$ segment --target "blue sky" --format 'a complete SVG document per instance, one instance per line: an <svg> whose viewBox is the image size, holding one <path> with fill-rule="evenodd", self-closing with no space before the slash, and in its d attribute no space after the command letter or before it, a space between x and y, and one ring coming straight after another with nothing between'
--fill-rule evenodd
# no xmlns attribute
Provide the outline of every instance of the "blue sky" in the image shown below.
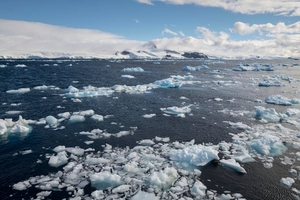
<svg viewBox="0 0 300 200"><path fill-rule="evenodd" d="M86 1L80 0L31 0L27 1L21 0L0 1L0 19L5 20L14 20L32 22L38 22L50 25L81 29L97 30L123 37L128 40L148 41L166 38L184 38L189 36L200 39L206 39L213 40L213 38L224 36L223 40L229 41L269 40L272 36L274 39L274 31L278 34L293 34L293 38L299 39L300 30L297 31L300 13L300 2L295 0L288 1L284 0L248 0L240 1L230 0L225 3L221 0L187 0L90 0ZM292 30L288 30L287 26L296 24L296 28ZM285 28L279 28L278 23L284 24ZM269 23L275 27L266 26Z"/></svg>

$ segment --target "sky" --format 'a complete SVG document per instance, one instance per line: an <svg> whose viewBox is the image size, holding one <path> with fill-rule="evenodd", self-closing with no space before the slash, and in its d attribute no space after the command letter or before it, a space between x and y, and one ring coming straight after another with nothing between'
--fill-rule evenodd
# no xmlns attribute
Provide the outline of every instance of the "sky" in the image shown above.
<svg viewBox="0 0 300 200"><path fill-rule="evenodd" d="M134 48L139 49L143 43L152 41L160 48L181 50L198 50L204 53L219 56L225 55L233 56L237 55L242 56L258 54L264 56L283 56L300 57L300 0L294 0L183 0L62 0L31 0L27 1L21 0L0 1L0 53L17 51L22 52L42 51L80 53L100 52L106 50L114 51Z"/></svg>

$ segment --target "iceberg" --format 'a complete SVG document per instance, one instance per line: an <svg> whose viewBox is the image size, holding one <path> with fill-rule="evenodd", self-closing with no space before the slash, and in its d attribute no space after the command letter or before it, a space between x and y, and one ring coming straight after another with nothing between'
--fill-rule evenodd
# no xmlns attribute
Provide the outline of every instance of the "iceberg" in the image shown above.
<svg viewBox="0 0 300 200"><path fill-rule="evenodd" d="M287 189L288 189L294 184L295 180L289 177L285 178L281 178L280 182L283 187Z"/></svg>
<svg viewBox="0 0 300 200"><path fill-rule="evenodd" d="M189 66L185 66L182 70L185 71L200 71L202 69L207 69L209 68L205 65L200 65L202 66L193 67Z"/></svg>

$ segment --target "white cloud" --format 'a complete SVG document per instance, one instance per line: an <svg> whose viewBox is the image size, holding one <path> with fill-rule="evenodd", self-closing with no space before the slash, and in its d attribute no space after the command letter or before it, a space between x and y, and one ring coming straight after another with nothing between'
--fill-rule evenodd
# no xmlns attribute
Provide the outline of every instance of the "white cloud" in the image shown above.
<svg viewBox="0 0 300 200"><path fill-rule="evenodd" d="M0 19L0 50L4 51L12 51L33 52L37 51L42 52L82 53L89 53L97 55L97 54L105 52L112 53L127 48L136 48L138 49L143 42L140 41L128 40L117 35L96 30L70 28L45 24L41 23L20 21L6 20Z"/></svg>
<svg viewBox="0 0 300 200"><path fill-rule="evenodd" d="M225 9L233 12L245 14L254 14L273 13L279 15L300 16L300 0L137 0L138 2L147 4L152 5L154 1L158 1L163 2L169 4L181 5L188 4L193 4L206 7L216 7Z"/></svg>
<svg viewBox="0 0 300 200"><path fill-rule="evenodd" d="M166 28L162 31L162 35L164 35L166 33L171 34L175 36L179 35L175 32L170 30L171 29Z"/></svg>
<svg viewBox="0 0 300 200"><path fill-rule="evenodd" d="M0 20L0 56L2 53L17 52L25 53L38 52L52 52L54 56L57 53L65 53L98 56L111 56L117 51L127 50L134 51L144 49L145 42L142 41L128 40L120 36L96 30L70 28L39 23L31 22L4 20ZM233 30L243 35L260 31L269 36L268 39L260 40L250 40L236 41L230 38L230 34L223 32L216 32L205 27L197 27L196 30L198 37L187 37L181 32L178 34L166 28L163 33L177 35L179 37L155 39L151 41L157 46L156 52L166 49L172 49L178 51L193 51L202 52L210 56L229 57L233 58L240 56L247 57L251 56L272 57L300 57L300 33L299 29L300 23L296 23L288 25L281 23L275 25L271 24L261 24L251 25L240 22L236 22Z"/></svg>
<svg viewBox="0 0 300 200"><path fill-rule="evenodd" d="M185 34L181 31L178 33L183 37L185 37Z"/></svg>
<svg viewBox="0 0 300 200"><path fill-rule="evenodd" d="M135 19L134 21L137 23L139 23L139 20Z"/></svg>
<svg viewBox="0 0 300 200"><path fill-rule="evenodd" d="M264 57L300 57L300 53L299 49L300 43L300 39L299 35L293 35L279 34L274 37L270 39L264 40L244 40L240 41L230 40L229 34L222 32L214 32L205 27L197 27L196 31L199 35L198 39L193 37L178 38L180 37L157 39L153 40L157 47L160 48L173 49L179 51L199 51L211 56L228 57L228 58L245 57L259 56Z"/></svg>
<svg viewBox="0 0 300 200"><path fill-rule="evenodd" d="M150 5L154 5L152 2L152 0L136 0L137 2L146 4Z"/></svg>
<svg viewBox="0 0 300 200"><path fill-rule="evenodd" d="M293 24L288 25L284 24L286 23L280 22L275 25L271 24L272 23L262 24L254 24L250 26L251 25L241 22L236 22L234 25L234 31L242 35L248 34L258 31L261 35L263 31L271 34L277 34L282 33L293 34L297 33L300 34L300 21Z"/></svg>

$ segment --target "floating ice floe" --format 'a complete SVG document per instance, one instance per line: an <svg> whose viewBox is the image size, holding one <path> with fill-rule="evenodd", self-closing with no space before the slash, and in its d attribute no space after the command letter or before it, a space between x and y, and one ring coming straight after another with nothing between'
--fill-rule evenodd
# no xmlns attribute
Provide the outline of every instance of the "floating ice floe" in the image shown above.
<svg viewBox="0 0 300 200"><path fill-rule="evenodd" d="M171 150L169 154L170 155L170 159L176 161L189 163L196 166L204 166L206 165L213 160L219 160L218 153L219 152L212 147L209 147L205 146L198 144L200 145L195 145L187 147L183 149L175 150Z"/></svg>
<svg viewBox="0 0 300 200"><path fill-rule="evenodd" d="M151 118L157 115L155 114L146 114L142 116L145 118Z"/></svg>
<svg viewBox="0 0 300 200"><path fill-rule="evenodd" d="M24 136L31 132L32 128L32 127L28 125L28 121L22 118L20 115L18 121L14 122L10 118L8 119L0 119L0 136L6 134L20 134L23 136Z"/></svg>
<svg viewBox="0 0 300 200"><path fill-rule="evenodd" d="M137 67L135 68L125 68L120 71L124 72L144 72L144 71L141 67Z"/></svg>
<svg viewBox="0 0 300 200"><path fill-rule="evenodd" d="M240 165L235 159L230 159L224 160L226 159L221 159L220 161L221 165L236 171L242 173L247 173L245 169L242 167Z"/></svg>
<svg viewBox="0 0 300 200"><path fill-rule="evenodd" d="M136 78L134 76L130 75L121 75L121 78L127 78L131 79Z"/></svg>
<svg viewBox="0 0 300 200"><path fill-rule="evenodd" d="M115 85L111 87L104 87L96 88L98 87L89 86L83 87L83 89L82 90L78 89L73 86L69 86L66 90L67 93L65 95L70 98L90 97L103 96L109 96L115 92L133 94L141 94L146 93L154 89L159 88L179 88L183 85L186 84L190 84L201 83L198 81L192 81L193 77L193 76L190 75L186 76L174 75L169 78L161 80L158 80L153 83L141 85L132 86L122 85Z"/></svg>
<svg viewBox="0 0 300 200"><path fill-rule="evenodd" d="M16 90L10 90L6 91L6 93L11 94L23 94L29 92L30 92L30 88L20 88Z"/></svg>
<svg viewBox="0 0 300 200"><path fill-rule="evenodd" d="M265 102L269 104L275 104L279 105L290 106L294 104L300 104L300 99L289 99L280 95L272 95L274 96L270 96L265 99Z"/></svg>
<svg viewBox="0 0 300 200"><path fill-rule="evenodd" d="M161 108L161 112L162 110L163 112L168 114L177 115L179 117L185 117L185 114L187 114L191 112L191 108L190 107L192 106L188 105L190 106L186 106L180 107L174 106L165 108Z"/></svg>
<svg viewBox="0 0 300 200"><path fill-rule="evenodd" d="M256 108L255 106L255 111L253 116L258 119L262 120L266 122L278 122L286 119L287 117L287 115L279 113L278 114L274 108L269 108L267 109L261 106L257 106Z"/></svg>
<svg viewBox="0 0 300 200"><path fill-rule="evenodd" d="M265 80L266 81L259 82L259 84L258 85L262 87L265 87L275 86L279 87L284 85L279 81L275 81Z"/></svg>
<svg viewBox="0 0 300 200"><path fill-rule="evenodd" d="M204 65L200 65L202 66L190 67L192 66L186 66L181 70L186 71L200 71L202 69L208 69L208 66Z"/></svg>
<svg viewBox="0 0 300 200"><path fill-rule="evenodd" d="M283 187L287 189L288 189L294 184L295 180L292 178L288 177L286 178L281 178L280 182Z"/></svg>
<svg viewBox="0 0 300 200"><path fill-rule="evenodd" d="M239 64L236 68L232 68L233 71L274 71L274 67L270 64L260 64L254 63L256 64Z"/></svg>
<svg viewBox="0 0 300 200"><path fill-rule="evenodd" d="M0 67L1 68L6 68L8 66L6 65L1 64Z"/></svg>
<svg viewBox="0 0 300 200"><path fill-rule="evenodd" d="M28 67L24 64L18 64L16 65L14 66L16 67Z"/></svg>

